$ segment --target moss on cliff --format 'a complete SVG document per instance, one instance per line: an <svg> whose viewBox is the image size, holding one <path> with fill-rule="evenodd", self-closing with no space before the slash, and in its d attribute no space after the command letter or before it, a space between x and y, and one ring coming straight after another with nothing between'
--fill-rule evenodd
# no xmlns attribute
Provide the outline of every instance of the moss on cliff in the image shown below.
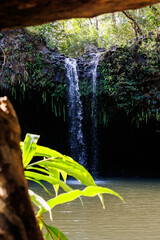
<svg viewBox="0 0 160 240"><path fill-rule="evenodd" d="M126 45L124 46L115 46L114 50L110 49L101 59L98 70L99 74L99 78L98 82L99 86L98 93L100 95L107 95L113 98L116 102L118 107L123 110L129 115L132 116L132 120L137 122L144 121L148 122L148 119L152 118L160 120L160 35L159 31L154 33L150 33L140 38L135 39Z"/></svg>
<svg viewBox="0 0 160 240"><path fill-rule="evenodd" d="M5 32L1 34L0 39L0 64L2 67L0 74L0 91L1 95L7 94L12 100L12 97L16 99L21 102L27 96L29 95L31 99L33 95L38 93L42 97L42 102L51 105L51 109L55 112L55 116L60 111L56 110L63 105L65 101L66 85L64 81L65 79L65 73L62 55L61 55L57 49L52 49L47 46L45 39L42 35L34 34L24 29L19 30L14 30Z"/></svg>
<svg viewBox="0 0 160 240"><path fill-rule="evenodd" d="M97 83L98 112L99 120L105 124L107 123L109 115L114 113L118 109L131 117L132 121L140 122L143 121L147 122L149 118L160 120L160 33L157 31L130 41L127 45L113 46L107 51L103 50L98 68ZM9 31L0 35L0 63L1 67L0 78L0 89L1 95L7 94L22 101L26 95L32 97L34 93L41 94L42 102L48 104L56 115L63 113L65 108L67 92L66 70L64 64L65 55L59 53L58 49L53 49L47 46L44 36L31 33L25 29ZM80 90L85 99L87 99L87 107L91 113L92 99L91 95L92 89L92 85L91 76L88 75L87 69L91 60L89 53L85 53L83 57L77 61L79 70Z"/></svg>

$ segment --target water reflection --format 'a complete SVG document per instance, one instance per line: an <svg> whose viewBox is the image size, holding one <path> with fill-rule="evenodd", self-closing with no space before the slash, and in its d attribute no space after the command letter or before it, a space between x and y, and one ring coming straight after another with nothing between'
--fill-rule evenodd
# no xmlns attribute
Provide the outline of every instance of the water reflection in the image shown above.
<svg viewBox="0 0 160 240"><path fill-rule="evenodd" d="M56 207L53 212L54 224L57 227L68 236L69 240L81 240L85 239L92 240L154 240L160 240L160 181L152 180L134 180L126 179L128 180L111 179L105 181L103 180L98 182L98 184L108 187L119 193L125 200L127 204L123 204L116 196L104 195L104 198L106 206L106 210L103 210L98 197L92 198L83 198L84 203L84 207L82 207L80 200L78 200ZM37 192L42 193L43 189L37 188L35 184L31 187ZM49 223L48 215L44 215L49 225L53 223ZM76 187L76 185L72 183L72 188Z"/></svg>

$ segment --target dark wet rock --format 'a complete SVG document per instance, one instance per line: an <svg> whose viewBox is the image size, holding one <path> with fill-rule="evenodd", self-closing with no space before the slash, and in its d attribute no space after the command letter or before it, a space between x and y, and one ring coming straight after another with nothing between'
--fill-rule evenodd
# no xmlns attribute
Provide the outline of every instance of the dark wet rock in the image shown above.
<svg viewBox="0 0 160 240"><path fill-rule="evenodd" d="M104 54L100 60L99 66L98 70L101 76L98 80L101 82L99 90L101 94L107 94L113 98L116 102L120 109L122 109L136 121L148 121L148 119L155 119L155 121L160 121L160 99L156 97L160 95L158 93L160 90L160 68L159 70L160 63L159 48L159 44L156 39L160 32L152 32L148 34L139 38L134 39L124 46L117 47L115 51L111 49Z"/></svg>
<svg viewBox="0 0 160 240"><path fill-rule="evenodd" d="M109 50L112 52L115 52L118 46L119 45L112 45Z"/></svg>
<svg viewBox="0 0 160 240"><path fill-rule="evenodd" d="M92 77L91 70L92 66L91 62L98 52L101 54L98 67L97 78L97 94L98 98L102 98L111 97L118 108L133 116L137 120L137 113L140 120L147 116L158 119L160 112L160 72L159 68L160 64L160 42L156 40L159 39L159 32L147 34L144 36L134 39L123 46L113 45L107 50L104 48L97 48L92 46L82 56L77 58L77 67L79 78L80 89L82 96L87 96L91 94L92 88ZM65 61L66 56L60 53L58 49L48 46L43 36L31 33L24 29L4 32L0 38L0 64L1 68L0 77L1 77L0 88L1 93L9 91L14 95L17 90L20 94L24 95L26 91L37 91L41 94L47 92L49 96L53 96L59 101L60 96L65 102L66 96L67 84L68 84L66 76ZM103 100L100 107L105 109L105 100Z"/></svg>

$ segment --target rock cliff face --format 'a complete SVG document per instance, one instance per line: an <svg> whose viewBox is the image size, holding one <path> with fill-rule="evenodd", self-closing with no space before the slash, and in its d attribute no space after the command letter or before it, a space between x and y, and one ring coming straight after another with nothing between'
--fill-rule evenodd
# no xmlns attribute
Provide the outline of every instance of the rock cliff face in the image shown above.
<svg viewBox="0 0 160 240"><path fill-rule="evenodd" d="M50 90L52 89L52 93L54 92L55 96L58 92L62 93L65 88L65 83L63 89L59 90L58 85L59 83L64 82L65 71L64 70L64 60L65 56L59 53L58 49L52 49L47 46L44 38L39 35L35 35L30 33L24 29L14 30L1 34L1 38L0 43L1 47L0 52L0 62L2 67L0 72L1 78L0 88L4 93L9 90L12 95L16 97L16 92L20 91L23 97L27 91L36 90L42 93L45 102L46 95L46 91L51 94Z"/></svg>
<svg viewBox="0 0 160 240"><path fill-rule="evenodd" d="M134 9L143 7L154 4L159 2L159 0L129 0L125 1L121 0L95 0L97 1L91 0L60 0L62 1L56 0L23 0L19 1L15 0L5 0L0 3L0 19L1 17L0 29L9 29L14 27L18 28L31 25L41 24L46 22L50 22L55 20L79 17L92 17L100 14L130 9Z"/></svg>
<svg viewBox="0 0 160 240"><path fill-rule="evenodd" d="M101 76L101 79L99 79L100 86L99 87L99 94L103 94L107 93L109 96L113 97L116 102L118 107L124 110L127 114L132 115L132 119L138 122L143 121L148 121L148 119L153 118L160 120L160 53L160 34L158 31L154 33L152 32L147 35L135 39L130 42L125 46L116 46L105 53L101 60L99 67L99 72Z"/></svg>
<svg viewBox="0 0 160 240"><path fill-rule="evenodd" d="M160 79L159 68L160 64L159 47L159 32L150 33L142 38L135 39L124 46L113 46L109 49L98 49L94 48L90 49L81 57L77 58L77 67L79 78L79 85L84 114L84 128L85 132L84 136L87 142L91 143L92 131L91 133L92 113L92 75L91 71L93 66L91 63L98 52L102 53L101 54L97 71L97 116L99 132L97 136L99 140L100 151L99 162L100 174L106 176L106 174L113 176L125 175L134 176L135 173L139 176L145 176L144 169L143 158L147 162L148 176L150 176L150 159L156 159L159 150L158 146L160 125L159 117L160 109ZM67 107L67 97L68 79L66 78L65 59L67 57L62 54L56 49L52 49L48 47L44 38L38 35L34 35L23 29L20 30L5 32L0 36L0 59L1 73L0 92L1 96L6 94L12 102L17 112L22 129L22 139L27 132L36 133L41 135L41 145L45 145L56 149L61 152L69 155L68 138ZM157 167L152 166L153 171L151 175L160 176L156 171ZM89 155L88 159L91 159L91 146L89 146ZM120 155L124 162L118 160ZM91 162L87 163L92 166ZM104 159L108 159L107 163Z"/></svg>
<svg viewBox="0 0 160 240"><path fill-rule="evenodd" d="M100 118L104 118L106 108L105 104L108 98L112 99L113 104L131 117L133 121L139 122L146 121L151 118L159 121L160 115L160 72L159 68L160 64L160 33L157 31L141 37L134 39L125 46L112 46L109 50L103 49L90 49L81 57L77 59L80 90L82 97L89 99L92 93L92 77L91 68L93 67L91 63L98 51L101 54L97 72L97 96L99 103L99 108ZM28 95L33 96L35 92L40 95L44 103L49 101L56 114L56 109L53 105L58 105L65 104L66 100L66 95L68 84L66 76L65 61L66 55L59 53L58 49L53 49L47 46L45 39L42 36L31 33L24 29L20 30L11 31L1 34L0 43L1 47L0 52L1 78L0 87L1 95L8 93L14 98L24 99Z"/></svg>

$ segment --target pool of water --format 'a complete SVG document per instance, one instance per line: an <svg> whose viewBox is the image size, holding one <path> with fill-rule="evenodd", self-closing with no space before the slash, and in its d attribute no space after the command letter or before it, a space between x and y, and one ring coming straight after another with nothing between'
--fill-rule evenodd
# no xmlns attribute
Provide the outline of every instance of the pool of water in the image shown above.
<svg viewBox="0 0 160 240"><path fill-rule="evenodd" d="M105 179L97 181L97 184L103 186L110 188L120 194L124 199L126 203L122 203L121 200L114 196L108 195L104 195L104 198L106 209L103 209L98 197L90 198L83 198L84 205L83 208L79 199L72 202L57 206L53 211L53 222L50 221L47 213L44 217L48 225L53 225L61 230L67 236L69 240L142 240L160 240L160 180L140 179ZM46 199L47 196L43 189L35 184L30 184L31 189L40 194ZM69 184L74 188L78 187L73 180Z"/></svg>

